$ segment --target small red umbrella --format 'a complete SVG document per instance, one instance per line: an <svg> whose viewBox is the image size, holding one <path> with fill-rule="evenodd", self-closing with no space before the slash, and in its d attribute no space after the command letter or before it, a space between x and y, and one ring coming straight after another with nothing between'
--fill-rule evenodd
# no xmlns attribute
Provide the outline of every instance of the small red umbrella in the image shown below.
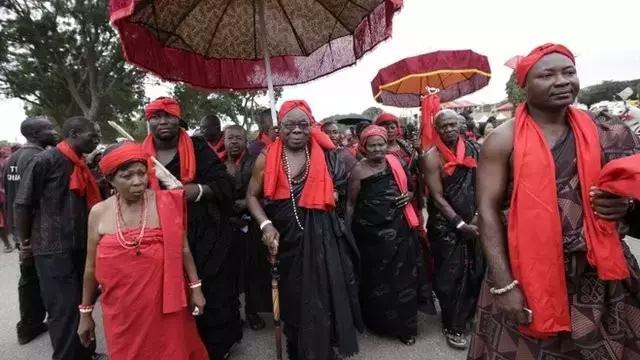
<svg viewBox="0 0 640 360"><path fill-rule="evenodd" d="M454 50L452 51L438 51L404 59L382 69L378 73L371 83L373 94L376 101L385 105L400 107L419 107L422 97L428 94L428 88L439 89L438 96L442 102L448 102L474 92L488 85L491 74L488 58L469 50Z"/></svg>

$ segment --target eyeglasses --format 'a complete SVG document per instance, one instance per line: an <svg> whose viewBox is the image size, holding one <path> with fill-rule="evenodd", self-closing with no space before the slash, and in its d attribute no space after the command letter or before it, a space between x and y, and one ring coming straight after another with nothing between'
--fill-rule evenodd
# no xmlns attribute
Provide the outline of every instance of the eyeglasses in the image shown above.
<svg viewBox="0 0 640 360"><path fill-rule="evenodd" d="M280 126L285 128L286 130L291 131L295 130L296 127L301 128L299 129L303 131L308 129L309 127L309 123L307 122L282 122Z"/></svg>

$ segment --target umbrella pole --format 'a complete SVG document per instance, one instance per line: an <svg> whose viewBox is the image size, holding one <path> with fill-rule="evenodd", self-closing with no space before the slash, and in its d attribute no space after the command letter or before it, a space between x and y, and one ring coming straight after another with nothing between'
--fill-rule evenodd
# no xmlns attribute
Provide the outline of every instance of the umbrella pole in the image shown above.
<svg viewBox="0 0 640 360"><path fill-rule="evenodd" d="M261 34L261 43L263 50L264 54L265 68L267 80L268 90L272 120L272 124L277 126L277 116L275 106L275 97L272 73L269 54L268 49L267 36L265 14L264 8L265 6L265 1L261 0L258 9L258 23Z"/></svg>

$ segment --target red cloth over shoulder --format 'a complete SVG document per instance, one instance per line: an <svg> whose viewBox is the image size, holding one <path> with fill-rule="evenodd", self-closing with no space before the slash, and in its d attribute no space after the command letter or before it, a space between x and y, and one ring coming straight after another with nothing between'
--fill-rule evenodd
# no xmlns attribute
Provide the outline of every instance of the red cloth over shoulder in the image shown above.
<svg viewBox="0 0 640 360"><path fill-rule="evenodd" d="M84 158L76 153L66 141L62 141L57 145L57 149L68 159L73 163L74 167L70 179L70 190L77 191L80 195L85 197L88 208L91 209L96 204L101 201L101 194L99 188L91 170L88 167Z"/></svg>
<svg viewBox="0 0 640 360"><path fill-rule="evenodd" d="M508 243L511 266L514 277L519 281L527 303L534 313L532 324L519 328L524 334L538 338L545 339L562 331L571 331L571 325L564 266L563 237L557 194L554 161L541 130L529 114L526 102L518 107L516 114L513 157L514 183L508 222ZM597 219L590 206L589 189L597 185L601 176L609 186L614 187L619 185L626 190L631 190L623 183L618 183L610 177L614 170L637 176L637 167L629 166L628 160L623 163L615 163L601 172L601 149L596 125L588 114L570 106L566 116L576 139L577 163L583 207L584 230L587 247L587 257L592 266L596 267L600 278L604 280L620 280L629 277L628 266L622 250L621 240L614 227L602 227L602 221ZM532 231L530 218L544 225Z"/></svg>
<svg viewBox="0 0 640 360"><path fill-rule="evenodd" d="M325 157L325 150L334 150L335 146L330 139L316 124L308 104L302 100L286 101L280 109L278 120L279 124L288 112L294 109L300 109L308 116L310 125L309 150L309 171L299 203L300 207L317 210L328 211L335 208L334 187L332 178L329 172ZM265 198L272 200L279 200L291 198L289 183L282 161L284 145L282 140L279 136L267 149L265 163L263 190Z"/></svg>
<svg viewBox="0 0 640 360"><path fill-rule="evenodd" d="M184 184L190 183L195 179L196 169L196 165L195 152L192 140L184 129L180 129L178 144L178 151L180 162L180 181ZM153 137L150 133L142 144L145 151L151 156L156 157L156 150Z"/></svg>
<svg viewBox="0 0 640 360"><path fill-rule="evenodd" d="M404 169L397 158L393 155L386 155L385 157L392 171L393 176L396 183L401 193L404 193L408 191L408 180ZM403 210L404 212L405 218L410 228L415 228L419 226L420 222L417 214L413 204L410 202L405 205Z"/></svg>

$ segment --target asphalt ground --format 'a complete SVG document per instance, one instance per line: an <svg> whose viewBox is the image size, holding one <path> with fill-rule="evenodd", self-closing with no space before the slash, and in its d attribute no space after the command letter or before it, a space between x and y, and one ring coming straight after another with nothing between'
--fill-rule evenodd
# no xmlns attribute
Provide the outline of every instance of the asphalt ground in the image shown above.
<svg viewBox="0 0 640 360"><path fill-rule="evenodd" d="M17 287L19 274L18 267L18 256L16 252L8 254L0 253L0 360L51 360L51 347L48 335L44 334L27 345L21 346L17 343L15 326L19 318ZM466 351L452 350L446 343L440 331L439 316L430 316L420 313L418 335L416 344L412 346L407 346L394 339L382 338L369 333L362 334L359 339L360 353L353 359L389 360L398 359L409 360L442 359L461 360L466 358ZM274 332L268 315L263 315L268 325L266 329L256 332L245 327L243 341L233 351L229 359L275 360ZM106 352L102 329L101 313L98 306L94 315L97 327L98 352ZM628 239L628 243L637 258L640 253L640 240Z"/></svg>

